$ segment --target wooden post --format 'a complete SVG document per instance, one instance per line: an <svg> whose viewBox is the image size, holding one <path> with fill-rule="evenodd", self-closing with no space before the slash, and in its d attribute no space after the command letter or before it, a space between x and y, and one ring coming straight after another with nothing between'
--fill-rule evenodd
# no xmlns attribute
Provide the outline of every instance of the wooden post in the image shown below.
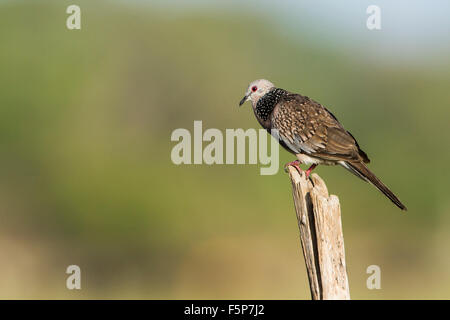
<svg viewBox="0 0 450 320"><path fill-rule="evenodd" d="M334 195L329 196L327 188L324 182L317 174L312 174L308 180L304 172L300 173L293 167L288 166L289 174L292 184L294 202L300 233L300 237L310 285L312 300L328 300L332 299L349 300L350 296L346 268L344 244L339 199Z"/></svg>

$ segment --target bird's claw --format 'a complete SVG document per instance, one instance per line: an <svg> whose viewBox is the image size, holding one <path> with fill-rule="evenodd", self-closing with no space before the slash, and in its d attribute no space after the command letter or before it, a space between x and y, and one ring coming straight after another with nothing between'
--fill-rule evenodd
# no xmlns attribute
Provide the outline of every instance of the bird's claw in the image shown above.
<svg viewBox="0 0 450 320"><path fill-rule="evenodd" d="M300 164L299 160L296 160L285 164L284 169L287 174L288 171L288 167L290 166L294 166L292 167L296 168L299 173L301 173L304 171L300 168L299 164Z"/></svg>

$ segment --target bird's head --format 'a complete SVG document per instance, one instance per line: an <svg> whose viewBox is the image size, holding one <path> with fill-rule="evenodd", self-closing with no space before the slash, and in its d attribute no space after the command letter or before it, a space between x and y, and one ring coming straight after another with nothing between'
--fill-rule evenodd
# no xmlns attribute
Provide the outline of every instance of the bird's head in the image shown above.
<svg viewBox="0 0 450 320"><path fill-rule="evenodd" d="M251 101L253 106L255 106L259 99L275 87L274 84L267 80L263 79L259 79L254 81L250 83L244 96L240 102L239 105L240 106L248 100L250 100Z"/></svg>

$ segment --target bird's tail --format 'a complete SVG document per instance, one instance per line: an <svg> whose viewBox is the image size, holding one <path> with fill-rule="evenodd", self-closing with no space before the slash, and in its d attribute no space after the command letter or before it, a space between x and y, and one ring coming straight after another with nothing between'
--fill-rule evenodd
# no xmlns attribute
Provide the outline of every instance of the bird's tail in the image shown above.
<svg viewBox="0 0 450 320"><path fill-rule="evenodd" d="M346 161L341 163L341 165L360 178L374 185L378 189L386 196L397 206L401 209L406 211L407 209L392 191L377 178L368 168L363 162L348 162Z"/></svg>

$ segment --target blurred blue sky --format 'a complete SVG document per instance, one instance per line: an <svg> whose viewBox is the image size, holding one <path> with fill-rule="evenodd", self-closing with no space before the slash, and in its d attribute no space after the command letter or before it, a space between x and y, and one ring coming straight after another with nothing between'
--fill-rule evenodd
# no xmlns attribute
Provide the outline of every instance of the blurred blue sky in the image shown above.
<svg viewBox="0 0 450 320"><path fill-rule="evenodd" d="M260 0L241 1L233 0L226 1L198 0L185 1L180 0L118 0L126 3L145 4L168 8L177 12L202 11L219 13L223 11L234 11L243 15L261 15L270 23L280 27L281 32L292 37L297 41L307 40L314 41L323 46L342 46L344 53L347 48L359 50L365 55L375 55L379 58L384 58L398 62L420 62L425 56L427 60L433 57L439 57L446 60L450 50L450 1L440 0L429 1L425 0L384 0L380 1L350 0L343 2L333 0L307 1L286 0L282 1ZM381 30L370 31L366 27L367 14L366 10L369 5L378 5L381 9ZM254 32L249 24L249 33ZM422 61L427 64L431 61Z"/></svg>

